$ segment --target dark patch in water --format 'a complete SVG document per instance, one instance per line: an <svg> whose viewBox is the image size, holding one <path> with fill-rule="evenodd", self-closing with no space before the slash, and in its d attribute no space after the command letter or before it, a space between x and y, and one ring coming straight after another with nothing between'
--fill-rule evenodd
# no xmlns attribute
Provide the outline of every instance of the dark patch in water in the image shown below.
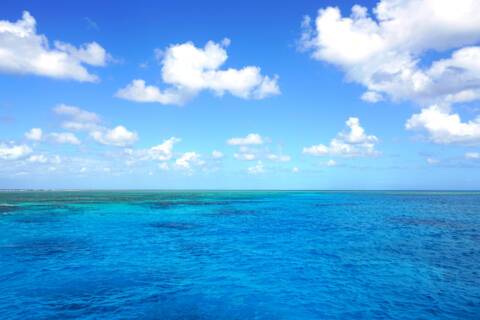
<svg viewBox="0 0 480 320"><path fill-rule="evenodd" d="M6 254L17 255L21 257L28 257L47 258L53 256L67 254L74 252L82 251L88 249L87 244L83 241L76 240L65 238L44 238L36 239L32 239L20 241L9 244L4 244L0 245L0 252Z"/></svg>
<svg viewBox="0 0 480 320"><path fill-rule="evenodd" d="M192 242L188 242L184 241L178 243L178 247L181 248L181 252L187 254L191 256L200 257L211 257L215 255L215 253L209 246L202 243Z"/></svg>
<svg viewBox="0 0 480 320"><path fill-rule="evenodd" d="M179 206L192 206L196 207L205 206L218 206L231 204L231 201L203 201L191 200L187 200L185 201L167 201L151 202L144 204L147 206L151 208L152 209L166 209Z"/></svg>
<svg viewBox="0 0 480 320"><path fill-rule="evenodd" d="M316 207L337 207L352 206L356 206L359 204L353 203L316 203L312 205Z"/></svg>
<svg viewBox="0 0 480 320"><path fill-rule="evenodd" d="M326 252L320 249L316 249L316 248L314 249L310 249L309 252L311 255L320 257L320 258L328 260L341 260L341 258L339 255Z"/></svg>
<svg viewBox="0 0 480 320"><path fill-rule="evenodd" d="M170 319L193 320L224 319L236 320L245 319L277 319L282 318L272 313L257 307L260 304L257 297L251 297L243 299L243 304L237 304L234 298L226 297L210 297L199 294L187 294L178 292L173 294L153 297L159 299L148 304L144 314L144 318L149 319ZM252 308L244 308L244 305L248 305Z"/></svg>
<svg viewBox="0 0 480 320"><path fill-rule="evenodd" d="M18 206L10 205L0 205L0 214L8 213L16 211L20 209Z"/></svg>
<svg viewBox="0 0 480 320"><path fill-rule="evenodd" d="M189 230L198 227L197 225L189 223L175 222L155 222L148 225L151 227L161 229L165 229L184 230Z"/></svg>
<svg viewBox="0 0 480 320"><path fill-rule="evenodd" d="M60 221L51 216L41 215L29 215L27 216L19 216L14 218L13 221L18 223L27 224L42 224L55 222Z"/></svg>
<svg viewBox="0 0 480 320"><path fill-rule="evenodd" d="M87 302L72 302L68 303L60 304L54 306L56 310L63 311L69 311L86 310L90 308L91 303Z"/></svg>
<svg viewBox="0 0 480 320"><path fill-rule="evenodd" d="M225 208L220 210L219 210L214 213L213 214L213 215L222 216L238 216L253 215L257 214L255 210L241 209L229 208Z"/></svg>
<svg viewBox="0 0 480 320"><path fill-rule="evenodd" d="M85 212L85 208L76 207L74 206L64 205L42 204L31 204L27 205L24 205L21 207L22 211L29 212L34 212L35 215L39 217L53 216L57 215L57 216L61 215L70 214L79 214Z"/></svg>
<svg viewBox="0 0 480 320"><path fill-rule="evenodd" d="M401 224L409 226L416 226L420 227L427 226L431 227L448 228L464 228L468 227L468 224L457 221L453 221L445 219L425 218L418 218L401 216L397 216L390 219L390 221L396 224Z"/></svg>
<svg viewBox="0 0 480 320"><path fill-rule="evenodd" d="M170 200L152 201L143 203L142 205L148 207L152 209L167 209L176 207L189 206L195 207L214 206L223 206L234 205L244 203L257 203L262 202L262 200L254 199L246 199L224 200L198 200L192 199L194 200Z"/></svg>

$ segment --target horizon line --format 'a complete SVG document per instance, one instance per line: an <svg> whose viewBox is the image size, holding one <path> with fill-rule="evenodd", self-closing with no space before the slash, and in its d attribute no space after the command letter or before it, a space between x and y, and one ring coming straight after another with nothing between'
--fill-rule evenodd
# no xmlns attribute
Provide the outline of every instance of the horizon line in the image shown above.
<svg viewBox="0 0 480 320"><path fill-rule="evenodd" d="M208 192L237 191L241 192L250 191L264 191L287 192L346 192L388 192L392 191L397 192L401 191L408 192L480 192L480 189L409 189L405 188L393 189L305 189L299 188L285 189L263 188L231 188L233 189L225 188L208 188L204 189L198 188L172 188L168 189L156 188L100 188L96 189L80 188L4 188L0 188L0 192L63 192L90 191L94 192L99 191L125 192L128 191L157 191L164 192L177 191L192 192Z"/></svg>

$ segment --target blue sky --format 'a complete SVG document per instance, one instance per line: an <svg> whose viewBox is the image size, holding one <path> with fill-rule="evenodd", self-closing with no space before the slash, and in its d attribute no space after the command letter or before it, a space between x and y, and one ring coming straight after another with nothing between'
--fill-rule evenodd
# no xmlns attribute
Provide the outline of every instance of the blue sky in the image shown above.
<svg viewBox="0 0 480 320"><path fill-rule="evenodd" d="M174 1L170 2L144 1L60 2L2 1L0 17L0 188L183 188L362 189L480 189L480 65L480 33L479 4L466 0L445 3L383 0L379 1L294 1L280 5L275 2Z"/></svg>

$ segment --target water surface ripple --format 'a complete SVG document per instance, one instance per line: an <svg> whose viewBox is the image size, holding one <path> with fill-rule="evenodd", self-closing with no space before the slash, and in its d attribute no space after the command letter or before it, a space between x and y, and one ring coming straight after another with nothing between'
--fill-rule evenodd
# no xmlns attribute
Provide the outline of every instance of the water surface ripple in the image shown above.
<svg viewBox="0 0 480 320"><path fill-rule="evenodd" d="M257 319L480 319L480 193L470 192L166 192L142 191L88 192L0 192L0 319Z"/></svg>

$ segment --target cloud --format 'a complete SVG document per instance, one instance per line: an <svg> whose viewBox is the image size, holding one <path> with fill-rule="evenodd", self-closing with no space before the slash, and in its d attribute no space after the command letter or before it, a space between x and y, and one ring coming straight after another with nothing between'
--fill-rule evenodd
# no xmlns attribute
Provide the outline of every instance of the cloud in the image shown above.
<svg viewBox="0 0 480 320"><path fill-rule="evenodd" d="M47 156L43 154L35 154L28 157L27 161L33 163L40 163L45 164L43 163L59 164L62 162L60 157L58 155L52 156Z"/></svg>
<svg viewBox="0 0 480 320"><path fill-rule="evenodd" d="M147 153L149 158L153 160L166 161L172 158L173 152L173 148L175 144L181 141L181 139L175 137L171 137L171 138L165 140L160 144L148 149Z"/></svg>
<svg viewBox="0 0 480 320"><path fill-rule="evenodd" d="M19 145L0 143L0 159L7 160L16 160L22 158L26 156L32 152L32 150L29 146L25 145Z"/></svg>
<svg viewBox="0 0 480 320"><path fill-rule="evenodd" d="M118 161L113 161L107 157L97 157L91 154L86 157L78 157L73 154L65 155L50 154L47 152L36 153L38 152L31 152L31 153L18 159L17 161L10 161L8 166L0 167L0 175L12 175L21 172L25 172L32 176L55 179L52 175L69 177L77 177L82 174L84 177L88 174L94 178L96 173L103 172L104 167L109 166L117 172L123 171L122 164ZM106 156L106 154L101 154Z"/></svg>
<svg viewBox="0 0 480 320"><path fill-rule="evenodd" d="M115 127L110 129L102 125L102 120L98 114L84 110L75 106L71 106L62 104L53 109L55 113L69 118L69 120L62 122L62 127L68 130L77 131L86 131L96 141L102 144L120 147L124 147L135 143L138 139L138 135L136 132L130 131L123 125L118 125Z"/></svg>
<svg viewBox="0 0 480 320"><path fill-rule="evenodd" d="M99 116L95 113L84 110L77 107L63 104L60 104L54 108L54 112L60 115L65 115L69 116L76 122L98 123L101 121Z"/></svg>
<svg viewBox="0 0 480 320"><path fill-rule="evenodd" d="M301 170L297 167L293 167L292 169L292 173L297 173Z"/></svg>
<svg viewBox="0 0 480 320"><path fill-rule="evenodd" d="M244 137L240 137L232 138L227 141L227 144L232 145L237 145L241 146L248 145L260 145L264 143L264 139L258 134L254 133L251 133Z"/></svg>
<svg viewBox="0 0 480 320"><path fill-rule="evenodd" d="M426 128L429 133L433 133L429 140L439 143L463 143L476 140L475 133L478 119L463 124L451 110L454 104L480 100L480 46L476 46L480 40L480 21L477 14L480 10L480 2L472 0L447 1L389 0L379 0L370 16L367 8L357 5L353 6L349 16L343 16L337 6L320 9L313 25L309 16L304 19L302 36L300 42L301 49L311 52L312 58L336 65L344 71L348 80L361 84L368 90L360 97L365 101L374 103L389 98L395 101L407 100L415 102L424 108L419 115L412 116L409 127L422 127L411 123L422 117L431 116L435 112L443 122L438 124L429 122L430 129ZM439 108L450 111L436 111Z"/></svg>
<svg viewBox="0 0 480 320"><path fill-rule="evenodd" d="M239 160L248 161L252 161L256 159L256 154L252 153L245 152L242 152L238 153L234 153L234 158Z"/></svg>
<svg viewBox="0 0 480 320"><path fill-rule="evenodd" d="M469 152L465 153L465 158L471 160L473 160L480 159L480 153L478 152Z"/></svg>
<svg viewBox="0 0 480 320"><path fill-rule="evenodd" d="M92 29L97 31L100 30L100 29L98 25L95 21L88 17L85 17L84 19L87 25L88 29Z"/></svg>
<svg viewBox="0 0 480 320"><path fill-rule="evenodd" d="M326 162L326 166L331 167L333 167L337 165L336 161L332 159L331 159Z"/></svg>
<svg viewBox="0 0 480 320"><path fill-rule="evenodd" d="M162 104L172 104L179 105L184 104L188 97L187 93L181 94L178 90L168 89L162 91L157 87L150 85L146 85L144 80L139 79L135 79L129 84L124 88L118 90L115 96L123 99L138 102L156 102Z"/></svg>
<svg viewBox="0 0 480 320"><path fill-rule="evenodd" d="M54 142L62 144L71 144L76 145L81 144L81 141L72 133L69 132L55 133L56 132L49 134L49 136Z"/></svg>
<svg viewBox="0 0 480 320"><path fill-rule="evenodd" d="M212 91L217 97L228 93L243 99L262 99L274 95L280 94L277 76L270 77L262 75L260 67L250 66L239 69L230 68L226 69L220 69L228 58L226 48L229 44L230 40L219 43L209 41L203 48L199 48L190 42L172 45L158 55L162 66L161 73L163 82L170 86L163 90L155 86L145 84L145 80L139 79L134 80L124 88L118 90L115 96L124 99L137 102L154 102L162 104L174 104L179 105L183 104L205 90Z"/></svg>
<svg viewBox="0 0 480 320"><path fill-rule="evenodd" d="M25 133L25 137L29 140L36 141L41 141L43 136L43 134L42 129L38 128L32 128L31 130Z"/></svg>
<svg viewBox="0 0 480 320"><path fill-rule="evenodd" d="M36 20L31 16L29 12L24 11L21 19L15 22L11 22L3 20L0 21L0 71L5 73L32 74L61 79L71 79L83 82L96 82L99 80L97 76L91 73L86 69L85 65L97 66L105 66L109 57L105 49L95 42L88 43L84 44L78 48L70 44L56 41L52 48L46 36L36 33Z"/></svg>
<svg viewBox="0 0 480 320"><path fill-rule="evenodd" d="M170 160L173 156L173 148L175 144L181 141L181 139L175 137L171 137L165 140L160 144L147 149L138 149L140 150L127 149L125 150L126 154L132 158L132 160L138 160L143 161L147 160L160 161L166 161Z"/></svg>
<svg viewBox="0 0 480 320"><path fill-rule="evenodd" d="M321 144L303 148L303 153L306 154L318 156L324 156L328 155L352 157L361 156L371 156L378 155L378 153L375 149L376 143L378 142L378 138L373 135L367 135L362 127L361 127L359 119L351 116L346 122L349 131L340 132L335 138L331 140L329 145Z"/></svg>
<svg viewBox="0 0 480 320"><path fill-rule="evenodd" d="M463 122L458 114L451 112L451 108L446 106L433 105L428 108L422 109L420 113L412 115L411 119L408 119L405 126L407 130L420 130L425 131L429 134L429 138L432 142L440 144L446 144L457 143L469 145L476 145L480 144L480 116L478 116L473 120L467 122Z"/></svg>
<svg viewBox="0 0 480 320"><path fill-rule="evenodd" d="M47 157L45 155L41 154L37 155L31 155L27 160L27 161L37 163L47 163L48 161Z"/></svg>
<svg viewBox="0 0 480 320"><path fill-rule="evenodd" d="M271 142L269 138L265 138L255 133L251 133L243 137L237 137L231 138L227 140L227 144L238 147L238 151L233 154L234 158L239 160L246 161L253 161L259 159L267 160L275 162L287 162L291 161L291 156L280 153L278 154L273 153L266 147L259 147L267 142Z"/></svg>
<svg viewBox="0 0 480 320"><path fill-rule="evenodd" d="M263 173L265 172L264 167L264 166L261 160L260 160L255 164L257 165L252 166L247 168L247 172L250 174L254 175Z"/></svg>
<svg viewBox="0 0 480 320"><path fill-rule="evenodd" d="M269 160L279 162L289 162L291 159L291 157L287 155L279 154L268 154L267 157Z"/></svg>
<svg viewBox="0 0 480 320"><path fill-rule="evenodd" d="M212 152L212 158L216 159L220 159L224 157L224 155L221 151L215 150L213 151Z"/></svg>
<svg viewBox="0 0 480 320"><path fill-rule="evenodd" d="M192 170L193 165L194 166L201 166L205 164L205 161L201 160L199 154L195 152L185 152L185 153L181 155L177 160L176 158L175 164L178 168L186 170Z"/></svg>
<svg viewBox="0 0 480 320"><path fill-rule="evenodd" d="M300 43L302 48L311 52L314 59L325 61L337 65L345 71L348 79L363 84L370 93L363 97L374 101L383 93L394 99L407 99L422 101L438 102L447 96L456 94L470 87L472 81L478 82L480 78L478 70L471 67L478 66L478 47L464 48L454 51L450 59L434 61L430 67L422 68L428 58L426 54L431 50L444 51L474 44L480 39L480 21L476 14L480 9L480 2L471 0L459 0L454 3L448 1L380 0L373 11L374 17L369 16L367 8L357 5L353 6L350 16L344 17L337 7L328 7L320 10L313 26L310 18L305 19L303 25L304 30ZM456 83L450 83L453 78L461 81Z"/></svg>
<svg viewBox="0 0 480 320"><path fill-rule="evenodd" d="M383 96L377 92L370 91L364 92L361 97L361 99L367 102L371 103L375 103L379 102L383 100Z"/></svg>
<svg viewBox="0 0 480 320"><path fill-rule="evenodd" d="M159 169L160 169L164 171L170 170L169 169L169 167L168 163L164 162L158 164Z"/></svg>
<svg viewBox="0 0 480 320"><path fill-rule="evenodd" d="M432 165L438 164L440 162L439 160L434 158L429 157L427 158L426 159L427 164Z"/></svg>
<svg viewBox="0 0 480 320"><path fill-rule="evenodd" d="M138 140L138 133L130 131L123 126L119 125L112 129L98 130L90 133L93 139L102 144L122 147L127 146L132 144Z"/></svg>
<svg viewBox="0 0 480 320"><path fill-rule="evenodd" d="M59 115L64 116L69 118L69 120L62 122L62 126L64 129L76 131L85 131L89 132L98 130L102 129L101 125L100 127L101 119L96 113L87 111L75 106L60 104L53 109L54 112Z"/></svg>
<svg viewBox="0 0 480 320"><path fill-rule="evenodd" d="M56 164L60 164L62 161L60 156L56 155L50 158L50 162Z"/></svg>

